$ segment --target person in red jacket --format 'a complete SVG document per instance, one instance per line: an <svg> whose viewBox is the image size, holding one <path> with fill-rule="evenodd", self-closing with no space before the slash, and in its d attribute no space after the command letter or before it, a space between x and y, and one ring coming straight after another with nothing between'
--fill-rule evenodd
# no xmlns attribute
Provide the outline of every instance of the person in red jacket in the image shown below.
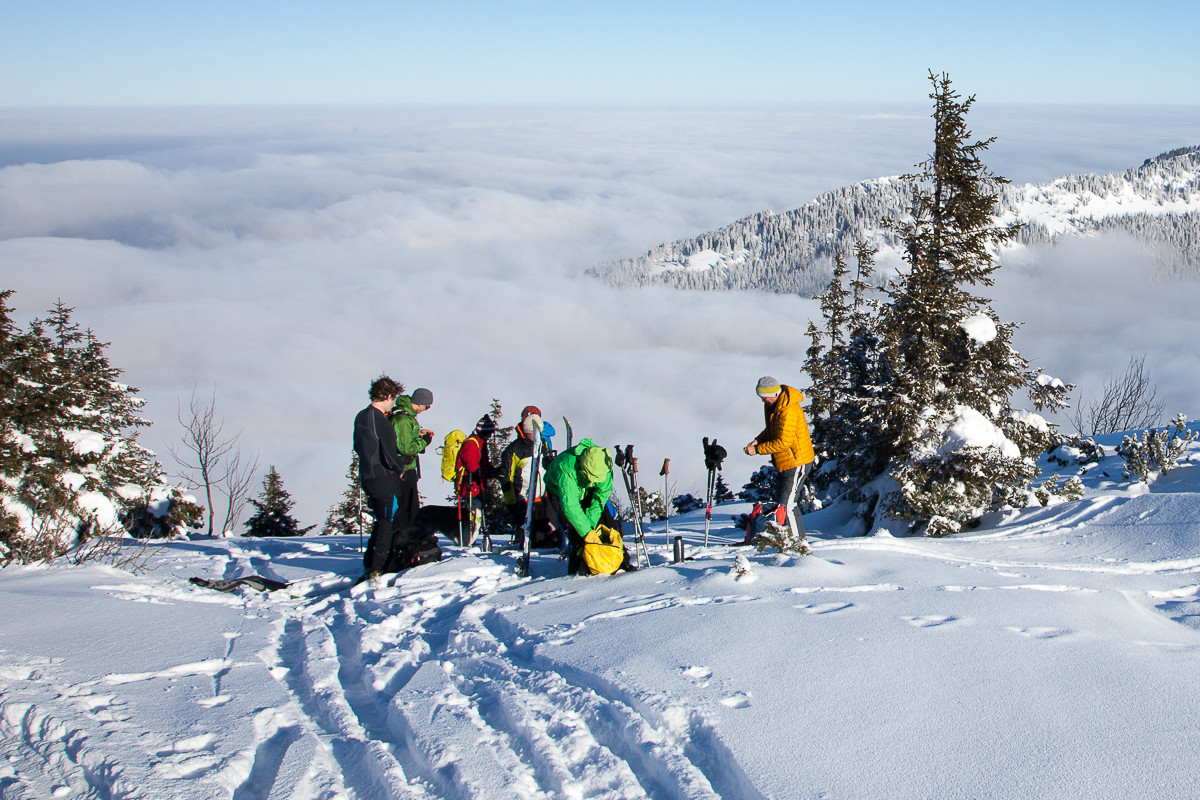
<svg viewBox="0 0 1200 800"><path fill-rule="evenodd" d="M460 476L455 490L467 521L467 531L463 544L470 546L482 531L484 525L483 502L487 489L486 481L491 477L491 465L486 442L496 430L495 422L485 414L478 422L472 434L463 442L456 459L456 474Z"/></svg>

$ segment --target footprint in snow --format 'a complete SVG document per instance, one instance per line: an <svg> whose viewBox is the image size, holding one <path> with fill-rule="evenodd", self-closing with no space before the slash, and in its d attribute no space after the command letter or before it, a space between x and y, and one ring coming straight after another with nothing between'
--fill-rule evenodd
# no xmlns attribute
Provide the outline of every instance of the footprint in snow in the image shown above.
<svg viewBox="0 0 1200 800"><path fill-rule="evenodd" d="M901 619L907 622L914 627L920 628L940 626L952 622L957 621L958 618L954 616L932 615L927 615L923 616L902 616Z"/></svg>
<svg viewBox="0 0 1200 800"><path fill-rule="evenodd" d="M712 670L706 667L700 666L681 667L682 674L688 678L700 688L704 688L709 685L708 680L712 675Z"/></svg>
<svg viewBox="0 0 1200 800"><path fill-rule="evenodd" d="M1028 628L1012 627L1006 627L1005 629L1031 639L1048 639L1059 638L1070 635L1072 631L1065 629L1061 629L1050 627L1032 627Z"/></svg>
<svg viewBox="0 0 1200 800"><path fill-rule="evenodd" d="M847 603L832 602L828 603L801 605L793 606L796 608L803 611L808 614L813 615L827 614L847 609L853 607L853 603Z"/></svg>
<svg viewBox="0 0 1200 800"><path fill-rule="evenodd" d="M727 707L737 709L749 708L751 704L749 695L745 693L740 693L722 699L718 702Z"/></svg>

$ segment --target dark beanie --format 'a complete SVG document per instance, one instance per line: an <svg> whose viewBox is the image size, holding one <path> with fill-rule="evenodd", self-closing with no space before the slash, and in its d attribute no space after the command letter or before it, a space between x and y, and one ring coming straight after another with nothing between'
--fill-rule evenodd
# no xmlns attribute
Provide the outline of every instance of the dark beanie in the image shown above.
<svg viewBox="0 0 1200 800"><path fill-rule="evenodd" d="M411 402L416 405L429 406L433 405L433 396L431 390L424 388L418 388L411 394Z"/></svg>
<svg viewBox="0 0 1200 800"><path fill-rule="evenodd" d="M484 415L478 422L475 428L474 433L482 438L486 438L496 431L496 424L489 415Z"/></svg>

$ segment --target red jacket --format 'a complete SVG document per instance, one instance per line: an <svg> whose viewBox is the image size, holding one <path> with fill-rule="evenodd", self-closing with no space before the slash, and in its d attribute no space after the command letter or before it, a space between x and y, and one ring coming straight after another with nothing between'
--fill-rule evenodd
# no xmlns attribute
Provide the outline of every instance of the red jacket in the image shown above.
<svg viewBox="0 0 1200 800"><path fill-rule="evenodd" d="M491 465L487 453L487 445L485 441L473 433L463 443L456 458L456 474L461 475L457 491L460 497L474 497L482 495L485 491L486 482L490 476Z"/></svg>

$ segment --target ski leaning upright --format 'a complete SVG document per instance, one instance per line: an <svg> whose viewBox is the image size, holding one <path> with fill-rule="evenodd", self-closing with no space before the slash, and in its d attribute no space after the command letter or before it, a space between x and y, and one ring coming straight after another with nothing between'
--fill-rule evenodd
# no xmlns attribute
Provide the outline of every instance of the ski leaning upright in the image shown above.
<svg viewBox="0 0 1200 800"><path fill-rule="evenodd" d="M527 503L522 552L518 564L518 577L530 577L531 546L533 518L533 513L540 481L539 476L542 454L541 439L542 427L537 421L533 421L532 441L533 447L533 457L527 494Z"/></svg>

